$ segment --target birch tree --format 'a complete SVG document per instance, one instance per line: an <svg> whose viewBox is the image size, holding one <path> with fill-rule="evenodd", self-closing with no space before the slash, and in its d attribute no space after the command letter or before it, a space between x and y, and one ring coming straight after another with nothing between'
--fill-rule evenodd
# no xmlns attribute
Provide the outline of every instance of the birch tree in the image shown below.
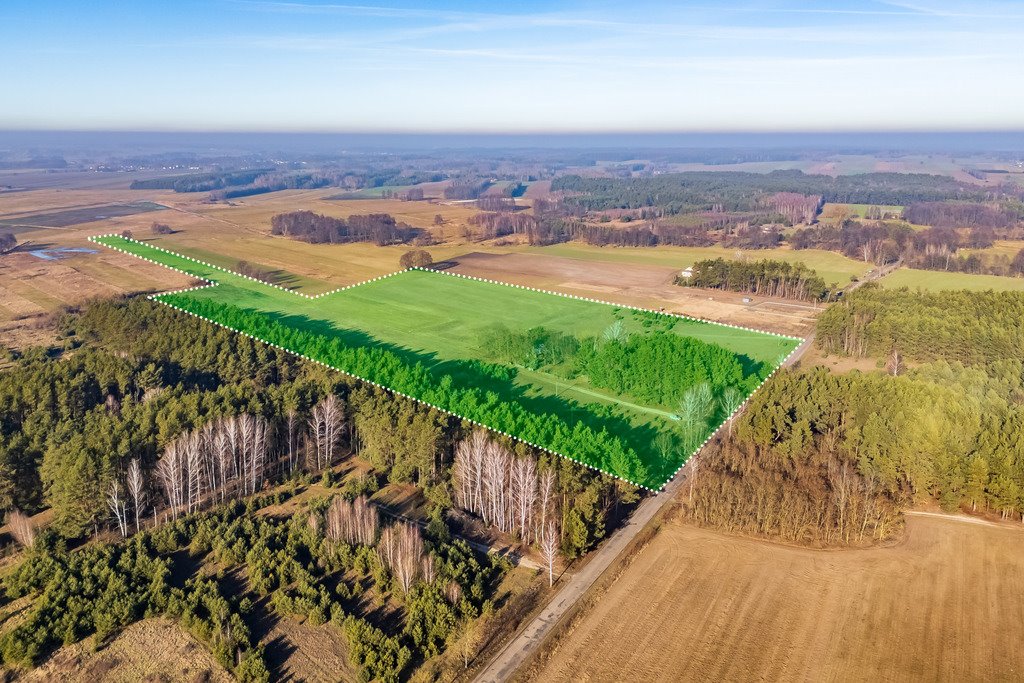
<svg viewBox="0 0 1024 683"><path fill-rule="evenodd" d="M107 502L108 506L114 515L118 525L122 538L126 538L128 534L127 523L127 503L122 495L120 482L114 478L110 483L107 493Z"/></svg>
<svg viewBox="0 0 1024 683"><path fill-rule="evenodd" d="M548 521L555 516L552 509L555 499L555 494L556 476L555 471L549 469L542 472L540 476L539 487L540 496L539 503L540 520L537 526L538 534L537 543L540 544L540 534L547 526Z"/></svg>
<svg viewBox="0 0 1024 683"><path fill-rule="evenodd" d="M192 512L198 508L202 492L202 441L199 434L194 431L181 437L185 451L184 465L185 469L184 477L186 481L187 489L186 507L188 512Z"/></svg>
<svg viewBox="0 0 1024 683"><path fill-rule="evenodd" d="M315 460L314 469L321 470L328 466L333 462L335 450L343 433L344 417L341 403L337 396L331 393L313 408L309 423L315 446Z"/></svg>
<svg viewBox="0 0 1024 683"><path fill-rule="evenodd" d="M401 524L399 529L397 555L396 553L394 572L404 591L408 592L415 581L419 578L423 560L423 544L419 526L415 524Z"/></svg>
<svg viewBox="0 0 1024 683"><path fill-rule="evenodd" d="M514 459L512 464L511 473L512 504L515 517L514 523L520 537L528 541L533 510L536 503L537 491L536 465L534 459L527 457Z"/></svg>
<svg viewBox="0 0 1024 683"><path fill-rule="evenodd" d="M549 577L549 587L553 586L553 569L558 557L559 541L559 534L554 522L550 520L542 532L539 546L543 560L548 571Z"/></svg>
<svg viewBox="0 0 1024 683"><path fill-rule="evenodd" d="M286 416L286 429L287 451L289 467L289 471L293 472L297 465L297 455L296 442L298 423L298 412L294 409L289 409Z"/></svg>
<svg viewBox="0 0 1024 683"><path fill-rule="evenodd" d="M25 548L30 549L34 546L35 538L35 528L31 518L15 508L11 510L8 520L8 524L11 531L11 535Z"/></svg>
<svg viewBox="0 0 1024 683"><path fill-rule="evenodd" d="M537 461L530 457L515 457L501 444L488 440L483 432L476 432L456 446L453 467L453 484L455 503L463 509L479 516L485 524L505 533L516 534L525 543L538 543L544 527L553 514L556 474L549 469L538 473Z"/></svg>
<svg viewBox="0 0 1024 683"><path fill-rule="evenodd" d="M130 463L127 480L127 487L132 499L132 505L134 514L136 534L140 531L140 519L142 510L146 504L146 498L145 483L139 460L136 458Z"/></svg>
<svg viewBox="0 0 1024 683"><path fill-rule="evenodd" d="M182 482L182 467L181 463L182 457L177 442L171 442L165 450L163 455L157 463L156 471L166 496L172 517L176 520L181 506L183 489Z"/></svg>
<svg viewBox="0 0 1024 683"><path fill-rule="evenodd" d="M371 504L366 496L361 496L350 502L339 496L333 500L326 513L326 536L333 541L342 541L352 544L360 544L370 546L376 541L379 523L379 515L377 509Z"/></svg>
<svg viewBox="0 0 1024 683"><path fill-rule="evenodd" d="M398 551L398 536L394 525L389 525L381 531L377 547L378 555L382 563L390 572L394 573L394 568Z"/></svg>

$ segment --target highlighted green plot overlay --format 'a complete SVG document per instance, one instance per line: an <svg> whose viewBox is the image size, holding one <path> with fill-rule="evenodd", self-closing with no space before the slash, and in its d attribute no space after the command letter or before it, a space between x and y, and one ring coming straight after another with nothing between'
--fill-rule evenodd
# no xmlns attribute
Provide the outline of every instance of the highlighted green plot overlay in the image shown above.
<svg viewBox="0 0 1024 683"><path fill-rule="evenodd" d="M217 283L213 286L160 295L154 299L439 408L479 424L654 490L664 485L690 456L800 343L799 339L612 305L505 284L423 270L403 271L311 299L140 242L106 235L94 241Z"/></svg>

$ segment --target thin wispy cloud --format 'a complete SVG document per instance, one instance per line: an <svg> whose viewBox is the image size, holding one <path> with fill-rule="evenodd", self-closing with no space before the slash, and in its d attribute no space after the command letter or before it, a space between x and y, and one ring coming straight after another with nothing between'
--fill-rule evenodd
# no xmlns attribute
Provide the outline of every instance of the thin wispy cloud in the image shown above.
<svg viewBox="0 0 1024 683"><path fill-rule="evenodd" d="M742 127L767 128L890 126L1024 126L1024 92L1010 86L1024 69L1024 1L966 3L937 0L747 1L720 6L706 2L656 3L524 2L488 5L442 0L419 6L366 1L350 3L307 0L184 0L187 10L96 3L55 15L33 6L4 11L0 41L20 66L8 71L0 122L109 121L111 126L164 120L175 125L346 129L610 129Z"/></svg>
<svg viewBox="0 0 1024 683"><path fill-rule="evenodd" d="M1024 20L1024 14L1019 5L1007 3L990 4L976 3L955 3L933 4L910 2L905 2L901 0L880 0L886 4L916 14L943 18L964 19Z"/></svg>

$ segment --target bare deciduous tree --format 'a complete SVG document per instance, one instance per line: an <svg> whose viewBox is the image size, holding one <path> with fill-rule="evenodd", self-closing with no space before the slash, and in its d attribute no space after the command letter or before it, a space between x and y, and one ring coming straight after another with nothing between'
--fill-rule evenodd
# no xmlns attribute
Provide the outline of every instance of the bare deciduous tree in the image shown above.
<svg viewBox="0 0 1024 683"><path fill-rule="evenodd" d="M335 449L341 437L344 424L344 417L341 402L333 392L314 407L309 423L312 432L315 448L315 462L311 463L314 469L319 470L329 466L333 461Z"/></svg>
<svg viewBox="0 0 1024 683"><path fill-rule="evenodd" d="M553 511L556 477L555 470L546 470L541 473L539 485L540 496L539 500L540 516L539 524L537 526L537 543L540 544L540 536L547 525L549 518L553 518Z"/></svg>
<svg viewBox="0 0 1024 683"><path fill-rule="evenodd" d="M464 668L468 669L471 662L476 655L482 638L479 620L470 620L463 635L459 645L459 650L462 655L464 663Z"/></svg>
<svg viewBox="0 0 1024 683"><path fill-rule="evenodd" d="M34 546L35 538L35 528L31 518L15 508L10 511L8 522L12 536L25 548L30 549Z"/></svg>
<svg viewBox="0 0 1024 683"><path fill-rule="evenodd" d="M891 352L886 364L886 371L892 376L898 376L904 370L902 354L895 347Z"/></svg>
<svg viewBox="0 0 1024 683"><path fill-rule="evenodd" d="M140 519L142 510L146 504L146 499L145 482L142 473L140 463L138 459L134 459L129 466L127 481L128 490L132 498L136 532L140 531Z"/></svg>
<svg viewBox="0 0 1024 683"><path fill-rule="evenodd" d="M433 555L429 554L424 554L421 560L421 574L424 581L428 583L433 582L436 577L436 570Z"/></svg>
<svg viewBox="0 0 1024 683"><path fill-rule="evenodd" d="M536 460L529 457L515 457L504 447L487 439L483 432L476 432L457 446L453 468L453 478L456 505L481 517L485 524L495 527L503 532L515 534L526 543L537 543L547 521L553 516L555 473L549 470L538 473Z"/></svg>
<svg viewBox="0 0 1024 683"><path fill-rule="evenodd" d="M379 516L376 508L370 504L367 496L361 496L350 502L339 496L333 500L326 513L326 536L333 541L342 541L352 544L372 545L376 542L379 523Z"/></svg>
<svg viewBox="0 0 1024 683"><path fill-rule="evenodd" d="M176 518L180 512L194 512L204 501L224 501L230 492L248 494L259 490L267 471L272 427L264 418L247 414L213 420L198 430L184 433L167 446L156 467L156 473L166 496L172 517Z"/></svg>
<svg viewBox="0 0 1024 683"><path fill-rule="evenodd" d="M529 457L522 457L514 460L511 473L512 493L514 507L516 530L521 537L528 542L530 526L537 497L536 461Z"/></svg>
<svg viewBox="0 0 1024 683"><path fill-rule="evenodd" d="M298 412L294 409L289 409L286 418L287 444L287 449L289 468L290 471L294 471L297 465L297 447L296 440L298 424Z"/></svg>
<svg viewBox="0 0 1024 683"><path fill-rule="evenodd" d="M398 550L398 535L393 525L386 527L381 531L377 549L381 561L389 571L393 571L396 561Z"/></svg>
<svg viewBox="0 0 1024 683"><path fill-rule="evenodd" d="M553 570L558 557L559 547L559 534L554 522L550 520L542 532L539 546L544 562L549 574L549 587L553 585Z"/></svg>
<svg viewBox="0 0 1024 683"><path fill-rule="evenodd" d="M172 442L165 449L163 455L157 463L156 471L167 498L172 517L176 520L183 501L182 462L183 458L176 442Z"/></svg>
<svg viewBox="0 0 1024 683"><path fill-rule="evenodd" d="M127 501L122 497L121 484L116 478L110 482L107 493L107 502L108 506L114 515L123 538L127 537L128 533L127 524Z"/></svg>
<svg viewBox="0 0 1024 683"><path fill-rule="evenodd" d="M398 551L396 555L396 561L393 570L404 591L408 592L419 576L422 567L423 555L423 544L419 526L415 524L402 524L399 529L398 540Z"/></svg>

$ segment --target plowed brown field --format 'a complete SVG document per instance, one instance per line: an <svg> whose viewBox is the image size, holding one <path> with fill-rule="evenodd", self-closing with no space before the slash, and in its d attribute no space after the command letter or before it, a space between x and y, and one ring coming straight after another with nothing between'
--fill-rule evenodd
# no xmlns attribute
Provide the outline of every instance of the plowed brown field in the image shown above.
<svg viewBox="0 0 1024 683"><path fill-rule="evenodd" d="M542 668L532 671L532 681L777 681L889 680L920 681L1020 680L1024 675L1024 577L1024 531L937 517L909 516L905 538L895 547L837 551L807 550L736 537L674 523L664 527L588 614L563 638Z"/></svg>

